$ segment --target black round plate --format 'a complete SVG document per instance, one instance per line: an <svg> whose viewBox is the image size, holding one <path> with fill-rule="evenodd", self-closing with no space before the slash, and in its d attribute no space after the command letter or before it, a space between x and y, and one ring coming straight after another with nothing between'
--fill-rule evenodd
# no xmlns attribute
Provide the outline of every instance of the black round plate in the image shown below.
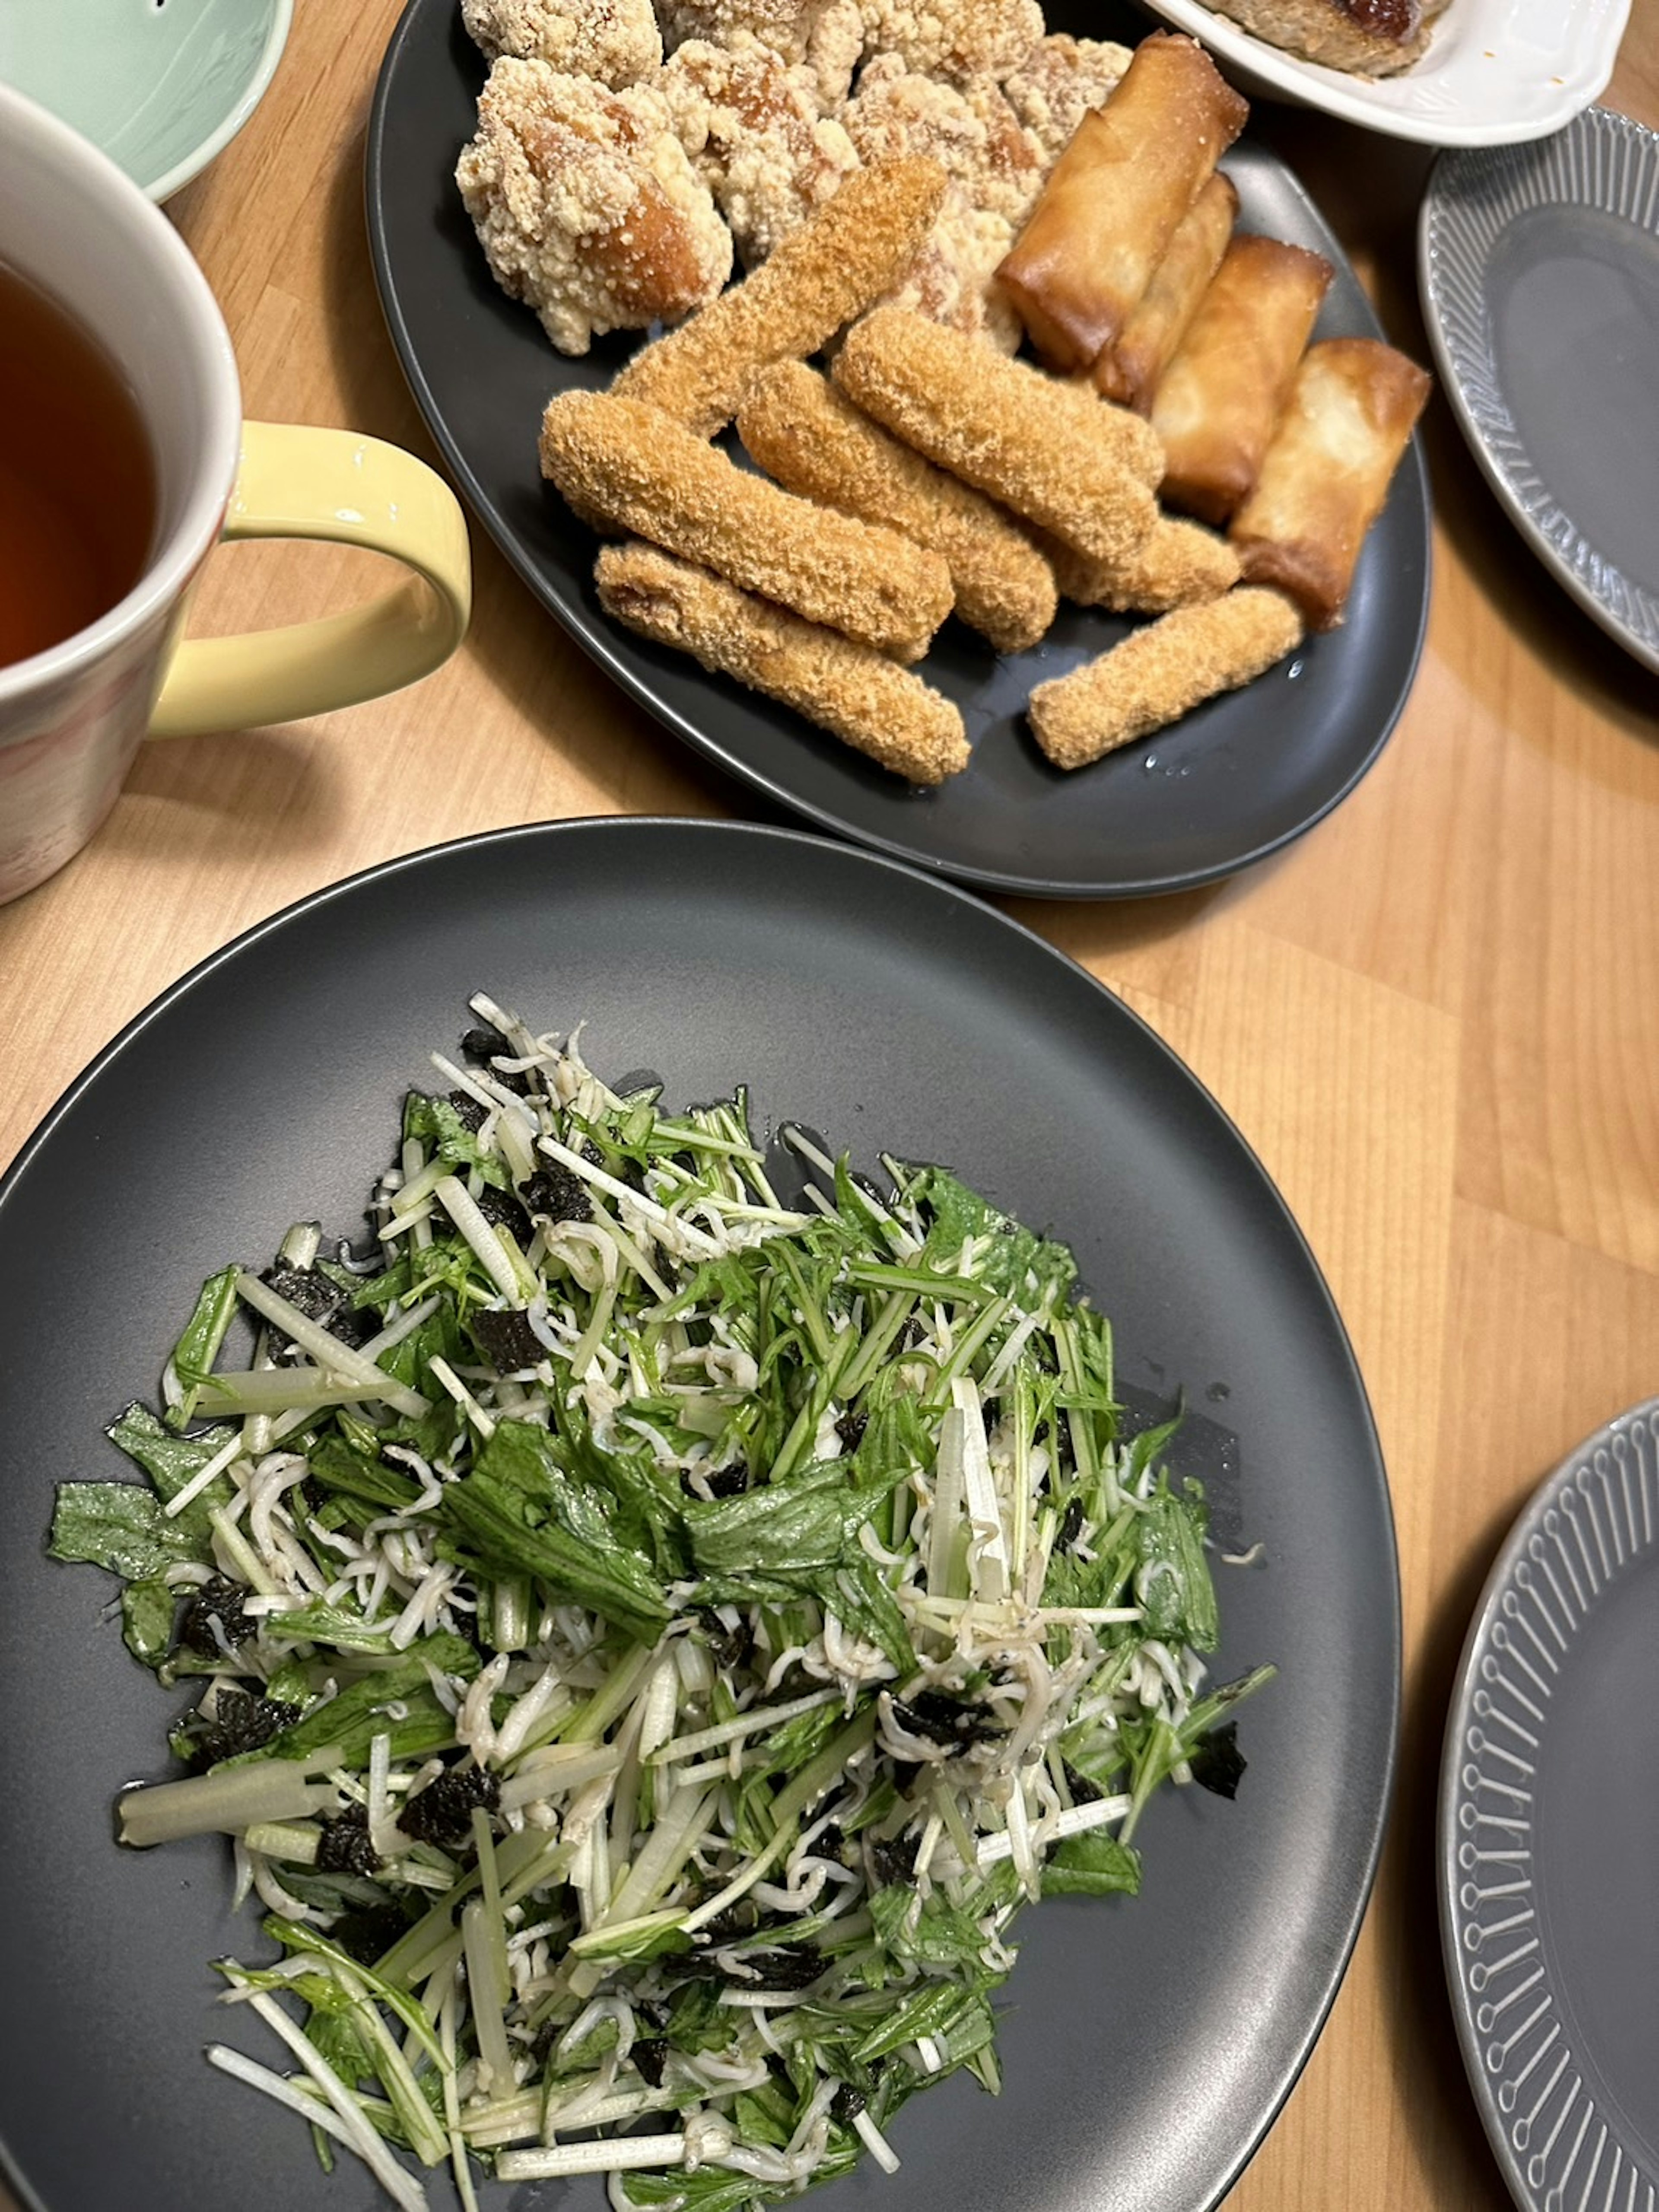
<svg viewBox="0 0 1659 2212"><path fill-rule="evenodd" d="M921 667L961 708L974 753L969 767L935 792L915 792L784 708L614 624L599 607L592 577L596 541L540 479L535 447L542 410L554 392L605 386L636 342L619 333L580 360L556 354L530 310L505 298L491 278L453 180L456 158L473 131L483 66L452 0L411 0L384 59L368 137L367 202L376 276L394 344L428 422L480 520L532 591L599 662L680 737L772 799L821 826L966 882L1044 896L1119 896L1176 890L1225 876L1301 835L1349 793L1378 755L1411 690L1427 616L1430 555L1427 479L1415 441L1363 553L1344 629L1316 640L1251 686L1207 704L1157 737L1068 776L1046 763L1023 723L1030 689L1109 647L1129 627L1122 619L1068 606L1039 648L1004 659L952 621ZM1316 335L1382 334L1331 232L1290 172L1264 149L1243 142L1225 162L1241 195L1243 227L1323 252L1338 270ZM1066 3L1049 9L1052 27L1133 40L1146 29L1125 8Z"/></svg>
<svg viewBox="0 0 1659 2212"><path fill-rule="evenodd" d="M56 1483L131 1472L99 1431L131 1395L152 1396L162 1358L203 1276L236 1255L258 1264L298 1217L354 1234L408 1085L430 1080L428 1048L453 1048L480 987L549 1029L585 1021L584 1049L602 1073L654 1068L677 1103L751 1085L757 1127L795 1116L872 1166L881 1151L951 1162L1007 1206L1071 1239L1097 1302L1114 1316L1125 1390L1190 1392L1223 1544L1260 1538L1266 1565L1222 1571L1222 1679L1271 1658L1281 1671L1239 1719L1249 1771L1232 1804L1192 1788L1158 1803L1143 1830L1147 1880L1136 1900L1056 1899L1026 1914L1006 2017L1000 2100L957 2078L906 2108L893 2130L903 2168L834 2185L824 2206L898 2212L1199 2212L1223 2194L1304 2063L1341 1975L1372 1877L1392 1771L1399 1677L1397 1578L1387 1486L1359 1377L1327 1290L1281 1200L1217 1105L1141 1023L1073 964L970 896L835 842L735 825L613 820L509 830L388 864L265 922L173 988L122 1036L57 1107L0 1190L0 1543L9 1563L0 1638L8 1729L1 1799L0 2144L27 2200L52 2212L158 2212L236 2204L250 2212L368 2212L377 2189L351 2159L325 2184L299 2121L206 2066L201 2047L222 2038L284 2064L260 2023L215 2006L214 1955L264 1954L252 1917L228 1912L228 1854L216 1838L137 1855L112 1843L110 1801L124 1781L164 1769L163 1728L176 1706L122 1649L106 1577L42 1555ZM601 2206L592 2183L512 2202Z"/></svg>

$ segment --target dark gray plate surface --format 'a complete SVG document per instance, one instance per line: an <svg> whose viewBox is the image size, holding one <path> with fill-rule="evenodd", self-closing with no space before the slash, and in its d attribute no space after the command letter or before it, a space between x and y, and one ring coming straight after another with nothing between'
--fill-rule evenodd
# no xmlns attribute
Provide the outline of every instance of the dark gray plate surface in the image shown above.
<svg viewBox="0 0 1659 2212"><path fill-rule="evenodd" d="M1659 1399L1617 1419L1572 1454L1540 1488L1505 1544L1474 1620L1448 1727L1441 1798L1441 1913L1449 1982L1466 2063L1491 2141L1518 2203L1530 2212L1570 2206L1648 2212L1659 2189L1659 1913L1655 1908L1655 1837L1659 1834Z"/></svg>
<svg viewBox="0 0 1659 2212"><path fill-rule="evenodd" d="M247 2212L368 2212L376 2190L351 2160L323 2182L302 2126L204 2063L201 2046L223 2035L283 2063L258 2024L215 2008L211 1956L263 1951L252 1918L228 1912L228 1852L215 1841L133 1855L112 1842L111 1796L127 1778L161 1771L169 1698L124 1652L99 1572L49 1564L41 1550L57 1480L128 1472L99 1431L131 1395L147 1393L202 1277L233 1255L264 1256L296 1217L354 1235L408 1085L430 1080L428 1049L453 1046L480 987L550 1029L585 1020L584 1050L604 1073L654 1068L677 1103L752 1085L758 1127L795 1116L872 1165L881 1149L952 1162L1007 1206L1066 1235L1116 1328L1125 1384L1190 1395L1238 1439L1212 1468L1223 1540L1261 1539L1267 1565L1222 1571L1223 1678L1271 1657L1282 1672L1240 1717L1249 1771L1231 1805L1194 1789L1153 1808L1140 1899L1056 1901L1027 1914L1005 2030L1006 2093L994 2101L963 2077L908 2106L894 2127L902 2173L855 2177L823 2202L877 2212L1198 2212L1218 2197L1265 2130L1306 2057L1343 1971L1373 1873L1391 1776L1398 1692L1397 1580L1388 1493L1361 1384L1331 1300L1282 1200L1216 1104L1142 1024L1077 968L972 898L839 843L738 826L624 821L510 830L390 865L294 908L204 965L141 1017L57 1108L0 1191L0 1526L9 1569L0 1639L7 1722L0 1886L0 2138L13 2175L46 2212L166 2212L235 2205ZM601 2203L592 2184L514 2195L514 2206Z"/></svg>
<svg viewBox="0 0 1659 2212"><path fill-rule="evenodd" d="M596 659L680 737L769 797L819 825L965 881L1048 896L1123 896L1179 889L1228 874L1300 835L1348 793L1379 753L1411 689L1426 617L1430 559L1426 477L1415 441L1362 557L1345 629L1317 640L1248 689L1209 703L1167 732L1068 777L1042 760L1022 721L1030 689L1108 648L1129 626L1120 618L1068 607L1040 648L1006 660L953 622L923 664L924 674L960 705L975 750L970 767L936 792L916 793L787 711L612 624L599 608L591 578L596 543L539 479L535 442L542 410L554 391L607 384L635 342L620 333L578 361L555 353L529 310L507 300L493 283L453 181L456 156L473 130L483 66L451 0L412 0L386 55L368 137L368 210L376 274L392 337L416 399L473 509L534 592ZM1323 252L1339 269L1316 335L1382 334L1327 225L1284 165L1247 142L1225 163L1242 194L1242 226ZM1086 14L1073 0L1048 10L1053 27L1135 40L1146 25L1111 2Z"/></svg>
<svg viewBox="0 0 1659 2212"><path fill-rule="evenodd" d="M1593 618L1650 667L1659 667L1659 136L1620 114L1592 107L1557 136L1528 146L1443 155L1434 169L1420 217L1419 271L1425 319L1442 376L1467 439L1498 496L1537 556Z"/></svg>

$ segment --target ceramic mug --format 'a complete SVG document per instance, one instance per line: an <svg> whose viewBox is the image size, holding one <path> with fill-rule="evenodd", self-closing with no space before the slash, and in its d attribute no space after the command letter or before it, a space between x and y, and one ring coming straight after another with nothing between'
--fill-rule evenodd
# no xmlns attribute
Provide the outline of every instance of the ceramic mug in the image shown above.
<svg viewBox="0 0 1659 2212"><path fill-rule="evenodd" d="M52 648L0 668L0 902L28 890L71 859L105 819L143 737L194 735L294 720L381 696L430 673L459 646L469 622L471 584L466 526L456 499L435 474L410 454L366 436L322 428L242 422L238 375L228 331L204 277L169 222L110 160L35 104L0 86L0 260L50 296L100 343L131 392L153 447L158 507L146 569L128 593L92 625ZM319 620L233 638L180 641L191 586L220 538L315 538L392 555L412 573L378 599Z"/></svg>

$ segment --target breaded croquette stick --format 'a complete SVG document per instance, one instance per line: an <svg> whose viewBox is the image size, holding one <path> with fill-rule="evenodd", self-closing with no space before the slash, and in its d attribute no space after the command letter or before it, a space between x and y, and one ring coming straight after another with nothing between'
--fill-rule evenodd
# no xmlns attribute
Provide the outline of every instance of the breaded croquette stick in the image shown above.
<svg viewBox="0 0 1659 2212"><path fill-rule="evenodd" d="M1239 197L1230 179L1218 172L1210 178L1176 229L1141 299L1115 340L1096 361L1091 379L1103 398L1149 414L1155 392L1223 258L1237 217Z"/></svg>
<svg viewBox="0 0 1659 2212"><path fill-rule="evenodd" d="M738 467L722 453L650 406L611 395L574 391L556 396L545 410L540 443L542 472L590 516L646 538L734 582L905 661L919 659L954 602L950 572L942 557L895 533L811 504Z"/></svg>
<svg viewBox="0 0 1659 2212"><path fill-rule="evenodd" d="M602 550L596 569L600 603L611 615L646 636L694 656L705 666L779 700L884 767L915 784L936 785L966 765L969 757L960 714L943 696L881 654L836 632L808 623L653 548L635 543Z"/></svg>
<svg viewBox="0 0 1659 2212"><path fill-rule="evenodd" d="M1099 605L1117 612L1161 613L1217 598L1239 582L1242 572L1238 556L1226 541L1193 522L1161 517L1146 541L1123 561L1111 563L1091 561L1051 539L1045 544L1061 595L1080 605Z"/></svg>
<svg viewBox="0 0 1659 2212"><path fill-rule="evenodd" d="M882 430L818 374L802 363L786 362L757 374L737 414L737 428L748 451L785 489L869 522L887 526L939 553L951 571L958 615L1000 651L1018 652L1037 642L1054 621L1058 598L1053 570L1024 532L990 501Z"/></svg>
<svg viewBox="0 0 1659 2212"><path fill-rule="evenodd" d="M909 311L884 307L868 315L848 333L833 364L836 382L852 400L908 446L1063 541L1099 560L1123 560L1152 532L1157 508L1148 486L1125 465L1124 424L1146 436L1141 421Z"/></svg>
<svg viewBox="0 0 1659 2212"><path fill-rule="evenodd" d="M1087 112L1051 173L1024 228L996 273L1043 361L1060 372L1089 368L1121 331L1140 300L1182 220L1247 118L1247 103L1225 83L1207 53L1191 37L1159 32L1144 40L1106 106Z"/></svg>
<svg viewBox="0 0 1659 2212"><path fill-rule="evenodd" d="M1235 517L1231 534L1247 577L1284 592L1297 602L1312 629L1324 630L1340 623L1361 544L1385 499L1389 481L1431 390L1430 376L1406 356L1376 340L1346 337L1315 344L1303 357L1284 416L1266 455L1253 494Z"/></svg>
<svg viewBox="0 0 1659 2212"><path fill-rule="evenodd" d="M1212 696L1251 681L1293 648L1303 636L1297 609L1276 592L1241 587L1202 605L1181 608L1130 634L1114 649L1064 678L1036 687L1027 711L1039 744L1050 760L1063 769L1076 769L1174 721Z"/></svg>
<svg viewBox="0 0 1659 2212"><path fill-rule="evenodd" d="M678 329L644 348L623 370L612 387L618 395L659 408L702 438L712 437L732 419L748 378L757 368L785 359L802 359L819 350L834 334L900 281L930 232L944 203L948 181L941 164L924 157L908 157L854 172L828 203L781 240L761 266Z"/></svg>
<svg viewBox="0 0 1659 2212"><path fill-rule="evenodd" d="M1297 368L1334 273L1329 261L1305 248L1248 234L1233 239L1154 395L1151 418L1165 447L1169 469L1161 491L1164 501L1223 526L1250 491L1288 397Z"/></svg>

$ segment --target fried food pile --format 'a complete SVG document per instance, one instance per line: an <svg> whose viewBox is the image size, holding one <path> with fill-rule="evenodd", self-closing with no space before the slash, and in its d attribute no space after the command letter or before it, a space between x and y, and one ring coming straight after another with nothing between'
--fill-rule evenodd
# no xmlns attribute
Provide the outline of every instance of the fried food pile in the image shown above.
<svg viewBox="0 0 1659 2212"><path fill-rule="evenodd" d="M891 288L899 302L1014 350L1021 329L993 276L1078 120L1107 97L1129 65L1129 50L1115 44L1046 35L1038 0L460 0L465 26L492 65L457 178L493 272L507 293L532 307L559 351L584 354L598 335L677 321L717 297L734 268L754 269L860 167L916 155L938 161L947 188L927 234Z"/></svg>
<svg viewBox="0 0 1659 2212"><path fill-rule="evenodd" d="M1247 112L1194 40L1158 33L1132 54L1042 35L1024 0L982 0L957 17L865 0L860 68L836 116L819 112L831 0L678 0L658 15L669 59L618 88L506 52L495 60L459 175L498 272L570 350L629 320L671 325L634 354L606 392L564 391L544 410L541 470L605 544L595 571L599 602L617 621L790 707L910 783L937 785L969 761L961 714L916 669L952 611L1000 653L1024 653L1048 635L1060 600L1153 618L1097 659L1033 690L1028 721L1054 766L1076 769L1259 675L1341 614L1358 552L1428 391L1423 371L1374 340L1309 341L1333 270L1304 248L1233 232L1238 196L1217 167ZM542 0L467 0L469 25L499 41L511 20L550 46ZM634 20L589 0L580 33L610 57L641 51ZM734 427L752 469L718 442ZM727 285L733 252L750 273Z"/></svg>

